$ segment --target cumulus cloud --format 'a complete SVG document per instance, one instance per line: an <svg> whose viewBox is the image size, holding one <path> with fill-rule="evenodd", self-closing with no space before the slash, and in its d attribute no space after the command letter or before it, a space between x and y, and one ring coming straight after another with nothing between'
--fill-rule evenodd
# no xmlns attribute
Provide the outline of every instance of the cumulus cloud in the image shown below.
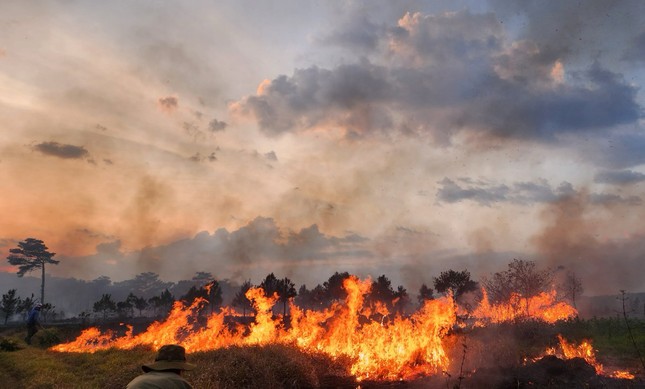
<svg viewBox="0 0 645 389"><path fill-rule="evenodd" d="M622 74L609 70L601 61L569 70L562 58L549 53L547 61L541 59L547 49L539 42L510 40L494 14L473 14L469 10L438 15L406 14L397 23L386 28L362 22L361 31L369 29L385 43L376 55L327 69L315 66L295 70L291 76L281 75L260 85L257 93L231 104L232 113L254 119L261 130L270 135L314 129L339 130L348 138L394 132L446 140L460 132L503 139L508 138L535 141L553 141L563 134L589 134L636 122L643 113L637 101L637 87L628 83Z"/></svg>
<svg viewBox="0 0 645 389"><path fill-rule="evenodd" d="M178 106L178 100L176 97L170 96L166 96L168 97L162 97L158 99L158 105L161 111L167 113L172 113L177 110Z"/></svg>
<svg viewBox="0 0 645 389"><path fill-rule="evenodd" d="M615 185L626 185L633 184L645 181L645 174L637 172L630 170L622 170L618 171L602 171L596 174L594 178L594 182L599 183L603 183Z"/></svg>
<svg viewBox="0 0 645 389"><path fill-rule="evenodd" d="M65 159L81 159L85 158L89 156L89 151L82 146L78 146L69 144L63 144L56 142L51 141L49 142L44 142L34 145L33 147L35 150L47 155Z"/></svg>

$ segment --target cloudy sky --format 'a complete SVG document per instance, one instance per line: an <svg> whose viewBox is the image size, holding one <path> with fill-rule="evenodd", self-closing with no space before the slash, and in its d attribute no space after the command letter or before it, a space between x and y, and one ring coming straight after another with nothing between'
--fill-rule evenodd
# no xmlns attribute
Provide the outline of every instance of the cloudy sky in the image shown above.
<svg viewBox="0 0 645 389"><path fill-rule="evenodd" d="M42 239L62 262L49 270L55 275L89 279L104 275L120 281L143 271L156 271L165 280L188 278L197 271L210 271L219 278L259 280L270 271L310 285L326 280L335 270L389 278L413 288L448 269L468 269L477 278L502 269L514 258L539 261L542 266L576 271L590 294L645 290L645 192L645 20L644 1L530 1L510 0L435 2L393 1L102 1L4 1L0 7L0 213L0 249L4 254L27 236ZM5 261L0 271L15 272Z"/></svg>

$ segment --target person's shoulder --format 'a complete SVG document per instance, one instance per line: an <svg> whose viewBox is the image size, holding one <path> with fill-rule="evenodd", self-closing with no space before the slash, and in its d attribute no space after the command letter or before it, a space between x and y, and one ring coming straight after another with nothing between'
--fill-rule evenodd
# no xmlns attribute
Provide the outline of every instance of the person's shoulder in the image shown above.
<svg viewBox="0 0 645 389"><path fill-rule="evenodd" d="M182 377L174 373L153 371L140 375L135 378L127 385L126 389L143 389L162 388L185 389L193 389L193 387Z"/></svg>

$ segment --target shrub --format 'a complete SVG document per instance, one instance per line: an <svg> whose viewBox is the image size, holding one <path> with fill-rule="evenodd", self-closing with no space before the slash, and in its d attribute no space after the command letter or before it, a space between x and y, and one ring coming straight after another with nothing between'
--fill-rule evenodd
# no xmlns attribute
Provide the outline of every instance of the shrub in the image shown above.
<svg viewBox="0 0 645 389"><path fill-rule="evenodd" d="M35 334L32 342L41 347L46 348L53 346L57 344L61 343L60 333L57 329L53 328L48 328L40 331Z"/></svg>
<svg viewBox="0 0 645 389"><path fill-rule="evenodd" d="M19 348L18 343L13 339L4 337L0 337L0 351L15 351L20 350L20 346Z"/></svg>

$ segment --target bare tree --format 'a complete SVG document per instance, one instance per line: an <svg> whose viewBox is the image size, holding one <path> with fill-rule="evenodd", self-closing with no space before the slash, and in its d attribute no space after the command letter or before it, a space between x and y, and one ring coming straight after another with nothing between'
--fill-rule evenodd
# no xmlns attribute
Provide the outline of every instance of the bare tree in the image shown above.
<svg viewBox="0 0 645 389"><path fill-rule="evenodd" d="M561 286L565 297L571 300L573 307L577 309L576 304L576 300L584 291L581 280L578 278L574 272L569 271L565 276L564 280Z"/></svg>
<svg viewBox="0 0 645 389"><path fill-rule="evenodd" d="M553 279L553 273L550 269L544 270L537 270L535 262L515 259L508 265L508 269L502 272L498 272L493 274L492 278L483 280L484 287L493 301L502 302L510 301L513 294L518 294L525 306L526 315L530 317L528 299L548 290L551 286Z"/></svg>

